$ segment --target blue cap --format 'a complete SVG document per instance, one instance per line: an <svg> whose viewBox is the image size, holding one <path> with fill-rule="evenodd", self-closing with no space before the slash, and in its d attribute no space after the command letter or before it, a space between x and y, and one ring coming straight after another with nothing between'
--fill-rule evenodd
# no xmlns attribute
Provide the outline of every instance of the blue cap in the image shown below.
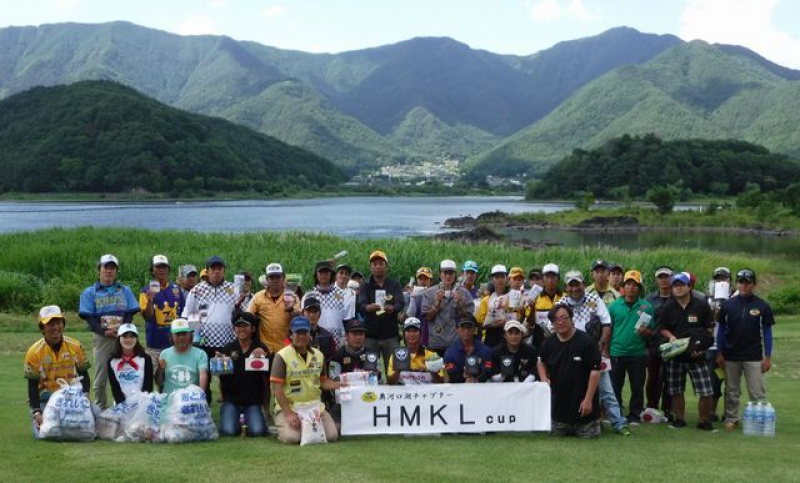
<svg viewBox="0 0 800 483"><path fill-rule="evenodd" d="M310 332L312 327L310 321L304 317L298 316L291 320L290 326L290 332L295 333L301 331L306 331Z"/></svg>
<svg viewBox="0 0 800 483"><path fill-rule="evenodd" d="M214 265L222 265L224 268L226 265L224 261L221 257L217 256L213 256L207 260L206 264L206 268L208 268Z"/></svg>
<svg viewBox="0 0 800 483"><path fill-rule="evenodd" d="M673 285L678 282L688 286L690 282L689 278L685 273L681 272L677 272L672 276L670 281L671 285Z"/></svg>
<svg viewBox="0 0 800 483"><path fill-rule="evenodd" d="M478 264L474 261L472 260L468 260L463 263L462 271L472 271L478 273L479 269Z"/></svg>

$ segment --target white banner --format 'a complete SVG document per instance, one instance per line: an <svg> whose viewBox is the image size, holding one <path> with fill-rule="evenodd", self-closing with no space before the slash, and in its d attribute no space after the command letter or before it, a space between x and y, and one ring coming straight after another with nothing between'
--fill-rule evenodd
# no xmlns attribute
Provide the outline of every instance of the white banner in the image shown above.
<svg viewBox="0 0 800 483"><path fill-rule="evenodd" d="M370 386L349 388L350 397L342 401L342 420L341 431L344 435L503 432L549 431L551 423L551 398L549 385L537 382L527 383L435 384L412 386Z"/></svg>

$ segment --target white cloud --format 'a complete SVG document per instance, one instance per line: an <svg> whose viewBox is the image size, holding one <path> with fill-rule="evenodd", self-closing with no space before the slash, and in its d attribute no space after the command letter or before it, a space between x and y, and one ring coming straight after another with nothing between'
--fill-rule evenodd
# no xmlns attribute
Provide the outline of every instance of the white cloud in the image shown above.
<svg viewBox="0 0 800 483"><path fill-rule="evenodd" d="M572 0L568 6L568 10L571 14L577 18L582 21L590 21L598 19L600 17L598 15L592 12L585 6L581 0Z"/></svg>
<svg viewBox="0 0 800 483"><path fill-rule="evenodd" d="M554 19L561 15L561 9L557 1L558 0L541 0L531 8L531 18L535 21L544 21Z"/></svg>
<svg viewBox="0 0 800 483"><path fill-rule="evenodd" d="M689 0L688 4L681 16L681 29L679 36L686 40L701 39L709 42L742 45L779 64L794 68L800 68L800 39L776 27L772 21L773 13L778 1L774 0Z"/></svg>
<svg viewBox="0 0 800 483"><path fill-rule="evenodd" d="M214 27L213 20L209 17L200 15L202 16L194 16L186 19L180 23L177 29L177 33L184 35L217 35L219 34L218 30Z"/></svg>
<svg viewBox="0 0 800 483"><path fill-rule="evenodd" d="M286 12L286 8L281 5L272 5L272 6L265 8L263 12L264 17L271 19L280 16Z"/></svg>

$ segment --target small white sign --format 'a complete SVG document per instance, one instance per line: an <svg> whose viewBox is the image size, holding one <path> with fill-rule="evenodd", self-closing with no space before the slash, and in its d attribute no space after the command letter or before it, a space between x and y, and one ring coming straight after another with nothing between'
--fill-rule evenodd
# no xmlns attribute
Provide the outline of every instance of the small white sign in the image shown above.
<svg viewBox="0 0 800 483"><path fill-rule="evenodd" d="M384 290L376 290L375 293L375 303L378 304L381 309L385 309L386 299L386 291Z"/></svg>
<svg viewBox="0 0 800 483"><path fill-rule="evenodd" d="M245 371L252 371L269 372L269 359L267 358L249 357L245 359Z"/></svg>
<svg viewBox="0 0 800 483"><path fill-rule="evenodd" d="M611 371L612 367L611 361L610 358L606 357L602 357L601 359L601 363L600 368L601 372L607 372Z"/></svg>
<svg viewBox="0 0 800 483"><path fill-rule="evenodd" d="M727 300L730 295L730 286L729 282L715 282L714 285L713 297L717 300Z"/></svg>
<svg viewBox="0 0 800 483"><path fill-rule="evenodd" d="M639 318L635 325L635 329L644 328L650 327L649 326L651 319L652 321L652 316L645 312L641 312Z"/></svg>

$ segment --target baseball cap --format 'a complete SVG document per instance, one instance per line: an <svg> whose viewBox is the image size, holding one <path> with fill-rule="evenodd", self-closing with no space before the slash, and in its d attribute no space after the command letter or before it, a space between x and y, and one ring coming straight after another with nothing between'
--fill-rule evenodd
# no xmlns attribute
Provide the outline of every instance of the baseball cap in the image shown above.
<svg viewBox="0 0 800 483"><path fill-rule="evenodd" d="M193 330L189 324L188 320L184 318L175 318L171 323L170 327L170 331L172 334L188 332L193 332Z"/></svg>
<svg viewBox="0 0 800 483"><path fill-rule="evenodd" d="M311 308L320 308L321 306L319 299L313 296L308 296L303 299L302 307L304 311L305 310Z"/></svg>
<svg viewBox="0 0 800 483"><path fill-rule="evenodd" d="M432 278L432 272L430 268L426 267L421 267L416 271L415 278L417 278L422 275L428 277L428 278Z"/></svg>
<svg viewBox="0 0 800 483"><path fill-rule="evenodd" d="M718 267L714 269L712 277L716 277L722 275L727 276L725 277L730 278L731 272L729 271L731 270L726 267Z"/></svg>
<svg viewBox="0 0 800 483"><path fill-rule="evenodd" d="M457 266L455 261L448 259L446 259L441 261L440 266L440 271L457 271Z"/></svg>
<svg viewBox="0 0 800 483"><path fill-rule="evenodd" d="M311 323L307 318L300 316L297 317L293 318L290 324L290 332L295 333L300 331L304 331L311 332Z"/></svg>
<svg viewBox="0 0 800 483"><path fill-rule="evenodd" d="M754 271L750 269L742 269L737 272L736 277L737 282L742 281L748 281L754 283L756 282L756 275Z"/></svg>
<svg viewBox="0 0 800 483"><path fill-rule="evenodd" d="M208 268L214 265L220 265L224 267L226 266L225 262L224 261L221 257L217 256L212 256L207 260L206 264L206 268Z"/></svg>
<svg viewBox="0 0 800 483"><path fill-rule="evenodd" d="M655 273L655 277L659 277L661 275L666 275L671 277L674 273L670 266L661 266L656 269Z"/></svg>
<svg viewBox="0 0 800 483"><path fill-rule="evenodd" d="M575 270L571 270L566 273L565 278L565 282L568 286L571 282L576 281L584 283L584 277L581 271Z"/></svg>
<svg viewBox="0 0 800 483"><path fill-rule="evenodd" d="M672 275L670 282L671 285L674 285L676 283L681 283L688 286L690 281L689 276L684 272L677 272Z"/></svg>
<svg viewBox="0 0 800 483"><path fill-rule="evenodd" d="M374 259L378 258L383 260L387 263L388 263L388 259L384 251L379 250L375 250L370 254L369 259L370 262Z"/></svg>
<svg viewBox="0 0 800 483"><path fill-rule="evenodd" d="M138 338L138 330L134 324L130 323L126 323L119 326L117 332L117 336L120 337L127 333L134 333Z"/></svg>
<svg viewBox="0 0 800 483"><path fill-rule="evenodd" d="M233 322L233 326L239 325L259 326L259 321L258 317L254 314L249 312L241 312L237 318Z"/></svg>
<svg viewBox="0 0 800 483"><path fill-rule="evenodd" d="M477 326L477 322L473 314L468 313L461 317L459 321L458 326L469 326L473 327Z"/></svg>
<svg viewBox="0 0 800 483"><path fill-rule="evenodd" d="M356 270L351 273L351 278L363 278L363 274L360 272Z"/></svg>
<svg viewBox="0 0 800 483"><path fill-rule="evenodd" d="M367 331L366 325L361 321L357 317L352 319L346 320L344 322L344 328L346 332L356 332L354 331L363 332Z"/></svg>
<svg viewBox="0 0 800 483"><path fill-rule="evenodd" d="M242 275L246 280L252 280L252 275L249 271L245 270L238 272L238 275Z"/></svg>
<svg viewBox="0 0 800 483"><path fill-rule="evenodd" d="M591 270L594 270L598 268L604 268L608 269L609 268L609 264L607 261L600 259L594 261L591 265Z"/></svg>
<svg viewBox="0 0 800 483"><path fill-rule="evenodd" d="M186 277L193 273L197 274L198 272L196 266L189 264L191 265L184 265L180 267L179 268L179 274L184 277Z"/></svg>
<svg viewBox="0 0 800 483"><path fill-rule="evenodd" d="M505 323L504 327L504 331L507 332L511 330L512 329L517 329L524 334L527 334L527 329L523 324L516 320L510 320Z"/></svg>
<svg viewBox="0 0 800 483"><path fill-rule="evenodd" d="M106 254L102 256L101 257L98 263L98 267L104 266L107 264L112 263L118 267L119 267L119 263L118 258L111 254Z"/></svg>
<svg viewBox="0 0 800 483"><path fill-rule="evenodd" d="M539 278L541 278L543 274L541 269L537 267L534 267L530 269L528 273L528 277L529 279L534 277Z"/></svg>
<svg viewBox="0 0 800 483"><path fill-rule="evenodd" d="M335 271L338 272L343 269L347 271L349 275L351 272L352 274L352 268L350 265L342 263L337 266L336 265Z"/></svg>
<svg viewBox="0 0 800 483"><path fill-rule="evenodd" d="M164 265L168 266L170 265L167 257L164 255L158 254L160 255L156 255L152 258L151 265L152 266Z"/></svg>
<svg viewBox="0 0 800 483"><path fill-rule="evenodd" d="M265 272L267 276L274 275L282 275L284 274L283 267L278 263L271 263L266 266Z"/></svg>
<svg viewBox="0 0 800 483"><path fill-rule="evenodd" d="M320 261L316 263L315 268L315 272L324 271L322 270L327 270L332 272L333 268L331 263L329 262L331 261Z"/></svg>
<svg viewBox="0 0 800 483"><path fill-rule="evenodd" d="M56 318L65 319L65 318L59 306L55 305L50 305L42 307L39 313L39 322L43 324L47 324L51 320Z"/></svg>
<svg viewBox="0 0 800 483"><path fill-rule="evenodd" d="M411 328L415 328L418 330L422 329L421 328L421 322L418 318L414 317L408 317L404 322L403 327L403 331L407 330Z"/></svg>
<svg viewBox="0 0 800 483"><path fill-rule="evenodd" d="M541 270L542 275L549 274L560 275L560 269L558 265L553 263L549 263L543 266L542 271Z"/></svg>
<svg viewBox="0 0 800 483"><path fill-rule="evenodd" d="M479 267L477 263L475 261L471 260L466 260L468 261L465 261L462 267L462 271L468 271L479 272Z"/></svg>
<svg viewBox="0 0 800 483"><path fill-rule="evenodd" d="M625 273L623 279L623 283L627 282L628 280L632 280L636 282L637 284L641 286L642 284L641 273L637 270L630 270L626 272Z"/></svg>
<svg viewBox="0 0 800 483"><path fill-rule="evenodd" d="M608 268L610 272L611 271L618 270L621 272L624 271L622 266L620 264L613 262L611 262Z"/></svg>
<svg viewBox="0 0 800 483"><path fill-rule="evenodd" d="M521 267L512 267L509 273L509 278L520 277L524 278L525 277L525 273Z"/></svg>
<svg viewBox="0 0 800 483"><path fill-rule="evenodd" d="M498 265L493 266L491 270L491 275L493 276L497 274L501 274L506 275L508 272L507 267L506 269L505 265L498 264Z"/></svg>
<svg viewBox="0 0 800 483"><path fill-rule="evenodd" d="M208 273L207 269L203 268L199 273L199 276L201 279L205 277L208 277Z"/></svg>

